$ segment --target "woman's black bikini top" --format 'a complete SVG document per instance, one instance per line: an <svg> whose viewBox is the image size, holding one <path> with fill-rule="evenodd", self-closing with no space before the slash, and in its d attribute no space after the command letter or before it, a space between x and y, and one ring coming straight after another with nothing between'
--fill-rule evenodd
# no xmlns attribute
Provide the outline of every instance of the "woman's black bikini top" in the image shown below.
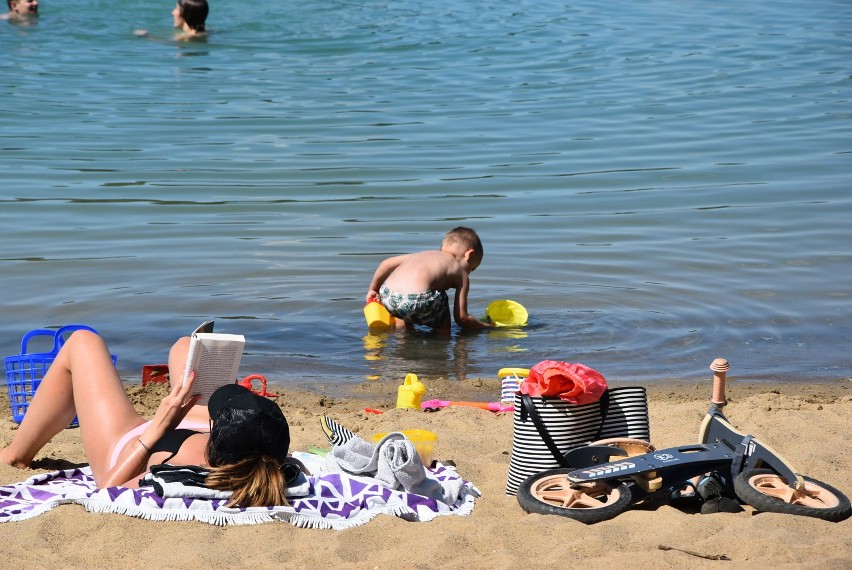
<svg viewBox="0 0 852 570"><path fill-rule="evenodd" d="M168 463L178 452L185 441L193 435L205 432L203 432L187 429L175 429L162 436L150 449L151 453L160 452L170 452L171 454L160 463Z"/></svg>

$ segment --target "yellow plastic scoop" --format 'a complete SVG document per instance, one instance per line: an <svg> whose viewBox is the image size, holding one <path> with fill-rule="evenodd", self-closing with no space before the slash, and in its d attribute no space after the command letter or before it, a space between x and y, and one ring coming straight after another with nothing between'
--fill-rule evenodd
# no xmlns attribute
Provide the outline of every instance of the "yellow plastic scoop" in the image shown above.
<svg viewBox="0 0 852 570"><path fill-rule="evenodd" d="M486 309L486 316L494 326L501 327L517 327L526 325L528 318L528 311L520 304L511 300L497 300L490 303Z"/></svg>

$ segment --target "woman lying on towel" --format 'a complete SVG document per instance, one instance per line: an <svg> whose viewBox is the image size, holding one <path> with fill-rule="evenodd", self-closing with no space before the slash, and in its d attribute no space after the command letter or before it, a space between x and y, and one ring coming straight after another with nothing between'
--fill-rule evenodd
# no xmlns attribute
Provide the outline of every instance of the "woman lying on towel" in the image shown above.
<svg viewBox="0 0 852 570"><path fill-rule="evenodd" d="M281 409L274 403L237 384L226 385L214 392L206 407L195 405L199 396L193 394L194 372L185 384L173 375L171 392L162 400L153 419L147 422L133 407L122 385L106 345L98 334L83 330L74 332L64 344L41 382L11 443L0 451L0 462L22 468L28 468L36 454L77 415L84 449L96 482L100 488L114 486L137 487L139 479L155 464L207 466L211 469L205 486L232 492L230 504L244 507L286 504L286 487L281 465L297 462L288 456L289 428ZM184 371L189 338L183 338L173 346L169 356L169 369Z"/></svg>

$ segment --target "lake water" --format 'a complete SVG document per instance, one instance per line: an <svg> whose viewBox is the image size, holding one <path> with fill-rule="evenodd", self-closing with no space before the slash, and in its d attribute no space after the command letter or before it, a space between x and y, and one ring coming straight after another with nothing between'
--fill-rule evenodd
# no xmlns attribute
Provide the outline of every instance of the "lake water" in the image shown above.
<svg viewBox="0 0 852 570"><path fill-rule="evenodd" d="M614 384L673 378L706 378L713 358L728 357L734 378L816 381L849 378L852 367L852 116L852 3L845 0L732 2L380 1L212 1L206 41L172 42L170 2L45 0L34 26L0 23L0 307L0 351L15 355L26 330L72 323L92 324L108 339L124 376L139 379L142 365L162 362L172 341L212 317L219 331L245 333L248 343L242 369L282 384L344 389L371 378L397 385L407 372L456 380L495 376L501 366L529 366L546 359L581 362L602 372ZM477 315L494 299L515 299L530 310L529 326L441 338L422 332L369 335L361 312L367 284L381 258L438 246L443 233L458 224L476 228L486 248L484 263L472 276L470 304ZM147 28L152 38L134 37L134 28Z"/></svg>

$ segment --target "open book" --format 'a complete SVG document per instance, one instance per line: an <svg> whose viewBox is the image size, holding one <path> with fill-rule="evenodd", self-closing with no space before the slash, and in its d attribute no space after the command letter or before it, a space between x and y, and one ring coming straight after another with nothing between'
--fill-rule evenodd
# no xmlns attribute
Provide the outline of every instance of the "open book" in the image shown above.
<svg viewBox="0 0 852 570"><path fill-rule="evenodd" d="M242 335L212 333L214 321L207 321L201 325L192 333L183 380L185 383L191 371L195 370L195 380L193 393L202 394L197 403L205 406L213 392L219 387L236 381L239 367L245 344L245 339Z"/></svg>

